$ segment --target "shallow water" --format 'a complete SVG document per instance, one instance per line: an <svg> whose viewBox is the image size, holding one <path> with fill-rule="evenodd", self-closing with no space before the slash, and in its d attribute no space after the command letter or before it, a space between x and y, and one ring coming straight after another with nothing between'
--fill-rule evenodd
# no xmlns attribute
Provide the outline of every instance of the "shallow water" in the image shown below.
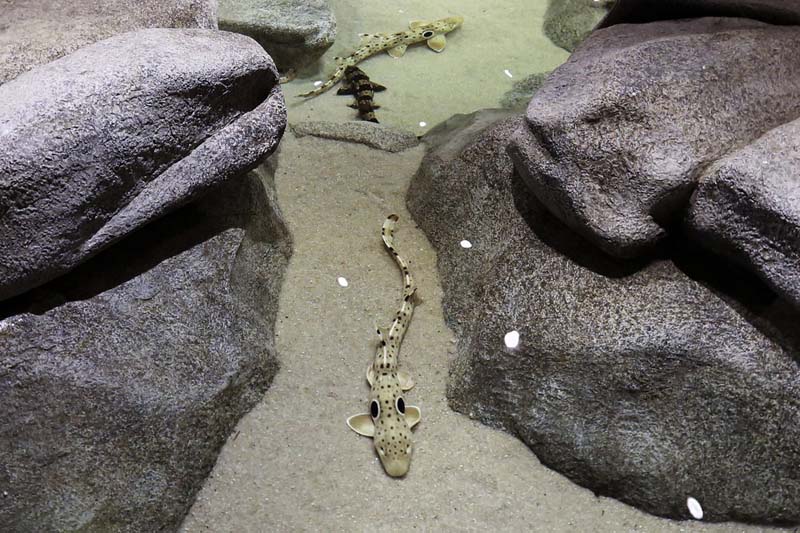
<svg viewBox="0 0 800 533"><path fill-rule="evenodd" d="M359 42L358 33L405 31L411 19L437 19L460 14L465 20L462 27L448 34L446 48L440 53L433 52L423 43L410 46L403 57L395 59L384 52L369 58L359 66L375 81L388 89L376 95L376 102L382 106L376 113L381 122L422 134L436 124L458 113L468 113L483 108L498 107L500 98L518 81L533 73L548 72L566 60L568 53L554 45L541 31L547 1L496 0L492 2L444 0L435 3L435 8L427 0L387 1L337 0L332 3L337 19L337 39L318 64L301 71L297 79L283 87L289 104L289 122L308 120L355 120L356 112L347 106L353 97L336 95L336 87L315 98L305 99L296 96L312 89L314 81L325 80L333 70L333 57L348 55Z"/></svg>
<svg viewBox="0 0 800 533"><path fill-rule="evenodd" d="M182 527L182 532L482 530L517 531L768 531L744 525L670 521L651 516L611 499L598 497L545 467L520 441L449 410L445 397L448 363L455 350L454 336L443 321L435 252L405 210L405 191L423 155L423 146L393 155L359 145L310 137L296 138L288 131L277 154L267 164L277 167L275 179L279 201L294 238L295 249L281 295L276 334L282 368L262 402L240 421ZM428 2L339 0L334 3L339 29L336 44L324 55L320 71L306 69L295 82L285 85L291 121L355 119L349 97L337 96L334 89L310 101L294 97L330 72L333 56L345 54L358 40L357 32L402 30L410 19L464 15L464 27L449 35L447 48L439 55L419 44L398 60L382 54L363 62L362 69L389 90L378 95L380 122L420 133L455 114L495 106L517 79L554 68L568 56L541 33L546 1L503 0L490 4L482 0ZM415 430L416 450L409 475L401 480L386 477L368 440L348 430L346 416L365 410L368 390L364 375L374 347L373 323L395 313L401 290L397 268L380 243L380 227L387 213L399 213L396 246L408 259L424 302L416 311L399 359L418 383L406 398L422 408L423 421ZM336 281L339 276L349 281L345 288Z"/></svg>

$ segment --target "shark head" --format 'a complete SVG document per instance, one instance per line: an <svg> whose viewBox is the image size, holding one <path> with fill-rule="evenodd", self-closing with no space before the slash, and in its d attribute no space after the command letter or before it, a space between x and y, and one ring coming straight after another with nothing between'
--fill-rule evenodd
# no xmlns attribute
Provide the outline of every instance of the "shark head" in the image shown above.
<svg viewBox="0 0 800 533"><path fill-rule="evenodd" d="M415 407L406 405L403 394L397 374L393 372L383 373L377 370L370 403L370 413L375 427L373 441L376 452L387 474L393 477L402 477L408 472L413 451L411 427L419 421L419 410Z"/></svg>
<svg viewBox="0 0 800 533"><path fill-rule="evenodd" d="M461 26L464 20L462 16L453 16L433 21L414 21L409 24L410 29L414 32L417 40L425 40L430 48L437 52L441 52L444 48L446 44L446 40L445 35Z"/></svg>
<svg viewBox="0 0 800 533"><path fill-rule="evenodd" d="M375 450L387 474L393 477L402 477L408 472L413 451L413 445L411 429L420 421L421 415L418 407L406 405L403 392L413 387L413 381L402 371L398 370L395 363L397 346L390 331L383 328L377 328L381 343L367 372L367 379L371 387L369 406L369 413L354 415L347 419L347 423L350 428L361 435L372 437Z"/></svg>
<svg viewBox="0 0 800 533"><path fill-rule="evenodd" d="M459 27L463 24L464 20L463 16L451 16L453 17L448 17L435 22L435 23L440 25L442 33L447 33Z"/></svg>
<svg viewBox="0 0 800 533"><path fill-rule="evenodd" d="M387 474L393 477L402 477L408 472L413 452L413 445L411 428L420 421L420 409L414 406L406 405L400 381L396 372L375 370L369 406L370 412L366 414L356 415L347 420L348 426L359 434L372 437L376 452Z"/></svg>
<svg viewBox="0 0 800 533"><path fill-rule="evenodd" d="M464 20L462 16L454 16L432 21L414 21L410 22L409 27L412 30L424 33L426 38L431 38L437 35L444 35L456 29L462 25Z"/></svg>

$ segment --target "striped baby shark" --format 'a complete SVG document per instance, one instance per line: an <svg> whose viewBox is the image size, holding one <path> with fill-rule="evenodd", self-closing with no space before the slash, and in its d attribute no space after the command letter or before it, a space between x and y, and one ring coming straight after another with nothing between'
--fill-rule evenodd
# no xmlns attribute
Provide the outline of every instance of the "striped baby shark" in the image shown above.
<svg viewBox="0 0 800 533"><path fill-rule="evenodd" d="M324 83L314 90L298 95L302 97L311 97L319 95L331 88L344 76L345 70L348 66L354 66L369 57L385 50L391 57L398 58L404 55L408 45L425 41L432 50L439 52L444 50L446 43L446 34L461 26L463 22L463 17L454 16L431 22L419 21L412 21L409 25L409 30L403 32L389 33L360 34L361 40L359 46L354 53L346 57L334 57L337 66L332 76Z"/></svg>
<svg viewBox="0 0 800 533"><path fill-rule="evenodd" d="M380 342L372 363L368 367L366 376L371 388L369 404L371 412L348 417L347 424L356 433L373 438L374 446L386 473L393 477L402 477L408 472L413 450L411 430L421 419L420 408L406 404L402 393L412 388L414 384L408 373L399 369L397 360L401 342L412 316L416 287L407 265L394 248L393 233L398 217L392 213L383 223L382 238L387 249L393 256L402 272L404 281L403 300L390 328L377 327Z"/></svg>

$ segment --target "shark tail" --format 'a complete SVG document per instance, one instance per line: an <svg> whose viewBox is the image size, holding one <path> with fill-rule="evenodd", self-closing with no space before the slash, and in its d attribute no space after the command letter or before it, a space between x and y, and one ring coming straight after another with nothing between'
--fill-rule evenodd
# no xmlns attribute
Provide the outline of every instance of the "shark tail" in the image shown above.
<svg viewBox="0 0 800 533"><path fill-rule="evenodd" d="M324 83L315 89L311 91L297 95L299 97L312 97L320 95L332 87L341 80L344 74L345 66L337 61L341 58L336 58L338 65L333 75Z"/></svg>

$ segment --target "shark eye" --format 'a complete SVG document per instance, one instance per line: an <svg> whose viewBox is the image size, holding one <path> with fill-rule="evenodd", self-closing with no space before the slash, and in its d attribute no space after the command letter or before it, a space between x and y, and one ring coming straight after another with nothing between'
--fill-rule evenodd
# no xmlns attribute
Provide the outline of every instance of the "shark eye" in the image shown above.
<svg viewBox="0 0 800 533"><path fill-rule="evenodd" d="M402 397L398 397L396 401L396 405L397 411L401 414L405 414L405 406L404 401Z"/></svg>
<svg viewBox="0 0 800 533"><path fill-rule="evenodd" d="M376 400L372 400L370 404L370 413L373 419L377 419L379 417L380 413L380 405L378 401Z"/></svg>
<svg viewBox="0 0 800 533"><path fill-rule="evenodd" d="M431 30L426 30L422 35L423 37L427 39L433 37L433 36L435 32Z"/></svg>

